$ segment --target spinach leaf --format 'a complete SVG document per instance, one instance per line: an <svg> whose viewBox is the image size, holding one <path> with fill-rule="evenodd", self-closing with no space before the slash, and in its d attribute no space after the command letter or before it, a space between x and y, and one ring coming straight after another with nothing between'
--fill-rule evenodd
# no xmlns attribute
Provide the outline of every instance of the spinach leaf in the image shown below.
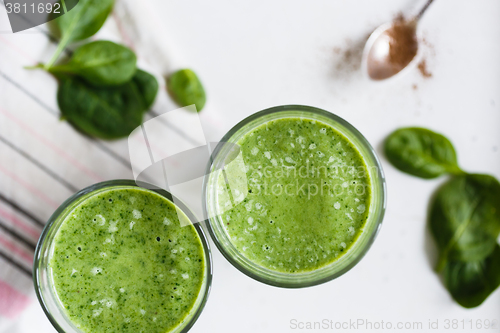
<svg viewBox="0 0 500 333"><path fill-rule="evenodd" d="M189 69L182 69L170 75L167 81L167 89L174 100L182 107L195 104L198 112L200 112L206 103L206 96L205 91L201 82L195 73Z"/></svg>
<svg viewBox="0 0 500 333"><path fill-rule="evenodd" d="M114 0L79 0L78 4L74 8L57 19L56 22L62 38L70 42L82 40L90 37L96 33L101 28L112 9L114 4Z"/></svg>
<svg viewBox="0 0 500 333"><path fill-rule="evenodd" d="M51 67L49 71L53 73L60 72L64 72L78 75L82 77L92 84L98 86L111 86L123 84L131 79L136 70L136 55L127 47L108 41L95 41L81 46L75 50L72 57L68 63L61 65Z"/></svg>
<svg viewBox="0 0 500 333"><path fill-rule="evenodd" d="M55 62L68 43L85 39L90 37L96 33L101 28L112 9L114 4L114 0L79 0L78 4L70 11L59 17L54 21L61 37L58 47L50 61L44 66L48 70Z"/></svg>
<svg viewBox="0 0 500 333"><path fill-rule="evenodd" d="M455 149L449 140L443 136L427 129L414 127L412 128L401 128L392 133L385 141L385 152L388 159L395 167L402 171L418 177L428 179L437 177L445 173L459 174L463 173L457 164Z"/></svg>
<svg viewBox="0 0 500 333"><path fill-rule="evenodd" d="M69 121L75 128L90 136L105 139L115 139L128 136L137 126L141 125L144 113L151 104L152 88L148 91L148 96L143 96L143 88L139 86L146 81L149 87L153 87L156 80L153 76L138 70L138 75L134 76L129 82L115 87L99 88L92 85L77 76L59 75L58 103L63 117Z"/></svg>
<svg viewBox="0 0 500 333"><path fill-rule="evenodd" d="M429 223L432 234L437 244L440 254L437 270L441 271L450 260L471 262L484 260L495 248L500 231L500 184L494 177L487 175L472 174L454 177L439 189L431 206Z"/></svg>
<svg viewBox="0 0 500 333"><path fill-rule="evenodd" d="M456 261L449 262L445 267L443 276L445 285L455 300L464 307L469 308L479 306L500 284L500 247L497 243L492 253L489 256L482 260L468 262Z"/></svg>
<svg viewBox="0 0 500 333"><path fill-rule="evenodd" d="M150 109L154 102L159 88L158 82L155 77L148 73L142 70L138 69L133 77L133 79L142 97L144 104L146 110Z"/></svg>

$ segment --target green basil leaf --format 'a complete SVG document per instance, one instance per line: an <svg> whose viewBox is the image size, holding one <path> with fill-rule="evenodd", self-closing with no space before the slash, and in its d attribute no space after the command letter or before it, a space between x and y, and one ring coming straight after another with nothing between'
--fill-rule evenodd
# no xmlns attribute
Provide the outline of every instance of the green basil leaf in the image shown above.
<svg viewBox="0 0 500 333"><path fill-rule="evenodd" d="M500 285L500 246L497 244L491 254L483 260L469 262L453 261L449 262L446 266L443 273L444 282L452 297L461 305L466 308L471 308L476 307L483 303L486 298Z"/></svg>
<svg viewBox="0 0 500 333"><path fill-rule="evenodd" d="M134 77L128 82L117 87L99 88L94 86L77 76L59 75L58 103L62 114L75 128L90 136L105 139L115 139L128 136L132 131L142 123L143 115L151 102L150 97L143 96L143 88L139 86L145 79L144 72L138 70L140 78ZM153 82L148 82L148 86L153 86ZM148 81L155 80L151 75Z"/></svg>
<svg viewBox="0 0 500 333"><path fill-rule="evenodd" d="M500 184L494 177L487 175L472 174L468 175L456 176L442 186L438 191L431 206L429 223L432 234L436 241L440 254L437 270L442 270L448 261L480 261L487 257L495 248L500 231Z"/></svg>
<svg viewBox="0 0 500 333"><path fill-rule="evenodd" d="M416 128L401 128L392 133L385 141L385 152L388 159L395 167L402 171L418 177L427 179L434 178L446 173L459 174L463 173L457 164L457 159L454 147L446 137L427 129L414 127Z"/></svg>
<svg viewBox="0 0 500 333"><path fill-rule="evenodd" d="M90 83L97 86L112 86L122 84L130 80L136 71L136 55L127 47L108 41L95 41L81 46L75 50L72 57L68 63L52 67L48 70L53 73L60 72L64 72L78 75L82 77Z"/></svg>
<svg viewBox="0 0 500 333"><path fill-rule="evenodd" d="M157 81L154 76L142 70L138 69L133 77L135 84L139 90L143 100L144 106L146 110L150 109L154 102L158 91L159 86Z"/></svg>
<svg viewBox="0 0 500 333"><path fill-rule="evenodd" d="M178 104L182 107L195 104L198 112L202 110L206 102L206 96L205 91L201 82L195 73L189 69L182 69L170 75L167 81L167 88L170 94L177 104Z"/></svg>
<svg viewBox="0 0 500 333"><path fill-rule="evenodd" d="M71 42L82 40L90 37L96 33L101 28L112 9L114 2L113 0L79 0L78 4L70 11L59 17L55 21L62 37L61 43L65 44Z"/></svg>

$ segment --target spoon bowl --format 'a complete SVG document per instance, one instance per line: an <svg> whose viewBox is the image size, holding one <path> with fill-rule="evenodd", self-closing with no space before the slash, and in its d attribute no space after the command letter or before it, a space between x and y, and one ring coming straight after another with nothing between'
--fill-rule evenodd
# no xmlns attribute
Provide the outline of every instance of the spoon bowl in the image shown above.
<svg viewBox="0 0 500 333"><path fill-rule="evenodd" d="M417 15L407 21L401 16L392 22L383 24L374 31L368 39L363 51L362 62L361 66L363 71L371 80L380 81L388 79L403 71L411 63L417 58L418 47L418 43L416 31L418 22L433 0L428 0L424 7L420 11Z"/></svg>
<svg viewBox="0 0 500 333"><path fill-rule="evenodd" d="M408 22L396 23L386 23L377 28L370 36L363 51L362 62L362 68L369 78L376 81L385 80L399 73L411 63L416 57L418 49L418 44L416 34L416 22L413 20Z"/></svg>

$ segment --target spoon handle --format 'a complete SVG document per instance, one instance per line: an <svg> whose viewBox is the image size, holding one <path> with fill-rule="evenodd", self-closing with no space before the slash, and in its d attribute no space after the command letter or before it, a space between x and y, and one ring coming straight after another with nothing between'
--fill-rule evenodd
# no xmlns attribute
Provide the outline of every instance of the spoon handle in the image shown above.
<svg viewBox="0 0 500 333"><path fill-rule="evenodd" d="M426 4L424 6L416 16L416 20L419 20L423 15L428 8L434 0L428 0Z"/></svg>

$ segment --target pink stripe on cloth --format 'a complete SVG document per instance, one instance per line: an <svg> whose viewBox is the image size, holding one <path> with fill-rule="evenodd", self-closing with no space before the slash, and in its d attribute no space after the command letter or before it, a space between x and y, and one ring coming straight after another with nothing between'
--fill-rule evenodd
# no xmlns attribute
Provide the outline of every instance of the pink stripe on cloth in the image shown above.
<svg viewBox="0 0 500 333"><path fill-rule="evenodd" d="M0 208L0 216L9 220L16 226L18 227L27 233L34 238L38 238L40 235L40 231L37 230L31 227L15 216Z"/></svg>
<svg viewBox="0 0 500 333"><path fill-rule="evenodd" d="M24 57L29 60L34 64L40 63L32 57L24 50L20 48L16 45L7 40L0 35L0 40L13 50Z"/></svg>
<svg viewBox="0 0 500 333"><path fill-rule="evenodd" d="M90 177L99 182L103 181L104 179L83 165L79 163L76 159L70 156L63 150L58 147L41 135L34 130L12 114L1 108L0 111L4 114L9 118L15 122L26 131L39 140L45 145L49 147L59 155L75 166L76 168L80 170L86 174Z"/></svg>
<svg viewBox="0 0 500 333"><path fill-rule="evenodd" d="M135 45L134 44L130 37L128 36L123 28L122 22L121 21L118 15L113 11L112 16L115 21L120 34L123 39L124 43L131 49L135 51L136 51Z"/></svg>
<svg viewBox="0 0 500 333"><path fill-rule="evenodd" d="M4 281L0 280L0 315L4 316L10 319L14 318L18 315L28 306L30 302L30 298L16 290Z"/></svg>
<svg viewBox="0 0 500 333"><path fill-rule="evenodd" d="M33 255L31 255L27 253L22 249L17 246L16 245L16 244L1 236L0 237L0 244L7 249L13 254L20 256L23 259L29 264L32 265L34 260Z"/></svg>
<svg viewBox="0 0 500 333"><path fill-rule="evenodd" d="M59 205L48 197L44 193L33 187L29 184L12 173L5 169L0 165L0 171L2 172L27 189L27 190L36 195L41 199L52 206L53 208L57 208Z"/></svg>

